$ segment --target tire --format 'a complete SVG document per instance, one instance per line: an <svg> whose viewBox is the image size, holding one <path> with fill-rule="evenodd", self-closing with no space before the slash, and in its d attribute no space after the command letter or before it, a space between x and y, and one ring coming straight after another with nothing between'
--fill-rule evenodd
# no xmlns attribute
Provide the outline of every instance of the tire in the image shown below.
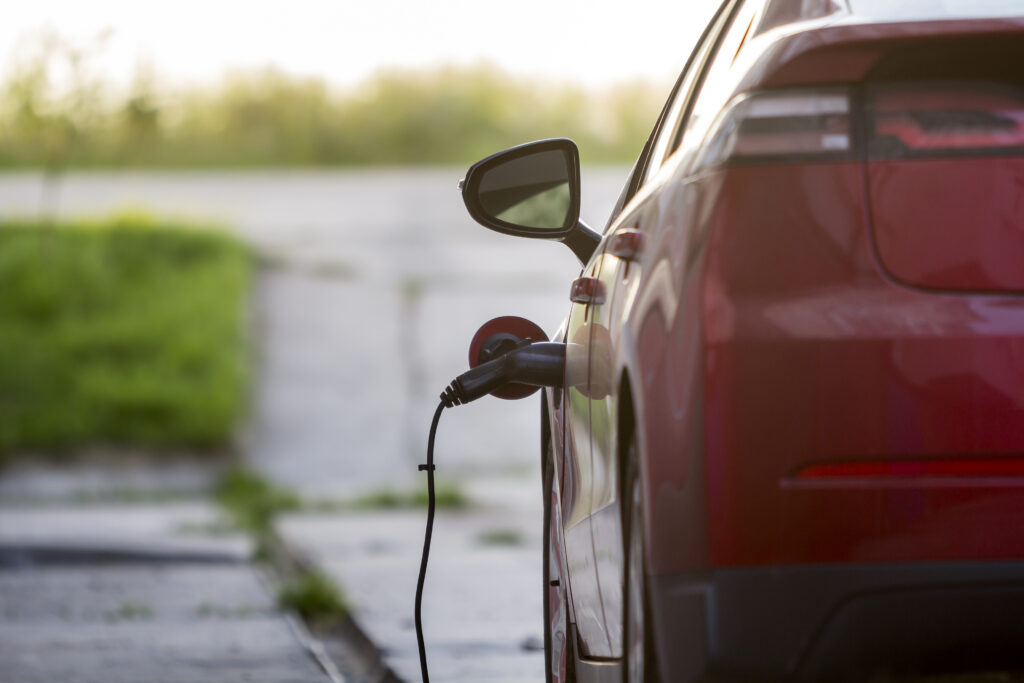
<svg viewBox="0 0 1024 683"><path fill-rule="evenodd" d="M643 494L635 443L631 443L626 454L625 475L623 482L623 547L625 551L625 583L623 591L623 614L624 654L623 683L656 683L660 680L653 642L653 634L649 612L645 559L645 541L643 507Z"/></svg>
<svg viewBox="0 0 1024 683"><path fill-rule="evenodd" d="M543 582L545 677L547 683L571 683L575 681L572 652L570 648L567 614L567 599L565 583L561 570L559 538L557 526L559 518L554 488L554 464L550 446L545 446L543 462L544 526L543 537Z"/></svg>

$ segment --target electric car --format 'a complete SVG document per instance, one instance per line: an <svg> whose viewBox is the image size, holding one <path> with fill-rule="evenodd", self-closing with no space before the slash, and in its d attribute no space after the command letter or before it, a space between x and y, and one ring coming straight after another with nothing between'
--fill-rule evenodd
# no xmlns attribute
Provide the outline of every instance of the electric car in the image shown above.
<svg viewBox="0 0 1024 683"><path fill-rule="evenodd" d="M969 0L725 0L693 50L603 232L579 222L579 159L572 141L546 140L506 150L473 165L461 185L466 206L475 220L501 233L563 241L578 255L584 268L568 288L567 316L555 339L565 344L564 381L542 392L547 673L549 681L689 681L708 676L800 680L864 679L876 674L1020 669L1024 663L1024 2Z"/></svg>

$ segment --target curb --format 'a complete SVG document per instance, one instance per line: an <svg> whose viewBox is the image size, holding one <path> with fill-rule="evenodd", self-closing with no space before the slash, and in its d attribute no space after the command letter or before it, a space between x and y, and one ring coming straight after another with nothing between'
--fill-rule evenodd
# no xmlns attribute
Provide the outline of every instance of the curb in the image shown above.
<svg viewBox="0 0 1024 683"><path fill-rule="evenodd" d="M315 636L321 640L326 656L335 663L344 662L339 668L347 680L353 683L405 683L385 663L383 652L366 634L350 614L346 614L328 628L315 628L296 617ZM307 573L320 571L319 566L305 553L295 548L281 537L275 530L268 534L265 545L270 565L280 579L287 580Z"/></svg>
<svg viewBox="0 0 1024 683"><path fill-rule="evenodd" d="M115 546L104 546L49 543L31 543L0 543L0 569L24 569L39 566L60 566L88 564L196 564L237 565L249 562L229 552L124 548Z"/></svg>

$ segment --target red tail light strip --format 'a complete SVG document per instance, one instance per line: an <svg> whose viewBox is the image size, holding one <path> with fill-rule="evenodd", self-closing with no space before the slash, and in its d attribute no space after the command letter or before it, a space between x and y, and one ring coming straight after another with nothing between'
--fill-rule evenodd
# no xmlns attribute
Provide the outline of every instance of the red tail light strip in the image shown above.
<svg viewBox="0 0 1024 683"><path fill-rule="evenodd" d="M1024 154L1024 89L1008 84L980 82L926 82L871 85L866 88L866 102L862 108L856 107L847 88L819 88L741 93L724 109L708 133L708 142L693 166L695 171L735 164L775 162L853 159L855 143L852 131L852 116L866 115L869 121L868 150L871 158L889 160L919 157L950 157L985 154L1014 155Z"/></svg>
<svg viewBox="0 0 1024 683"><path fill-rule="evenodd" d="M871 157L878 159L895 159L909 157L991 152L1020 153L1024 150L1024 91L1018 88L988 83L926 83L878 86L870 90L869 98L874 113L870 144Z"/></svg>

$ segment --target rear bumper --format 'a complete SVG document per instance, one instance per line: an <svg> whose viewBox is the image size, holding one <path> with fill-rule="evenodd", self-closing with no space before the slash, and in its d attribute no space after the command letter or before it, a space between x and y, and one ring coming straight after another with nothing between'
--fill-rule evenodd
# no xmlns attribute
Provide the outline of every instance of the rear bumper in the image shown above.
<svg viewBox="0 0 1024 683"><path fill-rule="evenodd" d="M754 677L758 680L836 680L878 671L921 672L1024 667L1024 562L952 563L767 567L720 570L708 573L653 576L649 580L651 607L658 657L664 680L693 681L708 673Z"/></svg>

